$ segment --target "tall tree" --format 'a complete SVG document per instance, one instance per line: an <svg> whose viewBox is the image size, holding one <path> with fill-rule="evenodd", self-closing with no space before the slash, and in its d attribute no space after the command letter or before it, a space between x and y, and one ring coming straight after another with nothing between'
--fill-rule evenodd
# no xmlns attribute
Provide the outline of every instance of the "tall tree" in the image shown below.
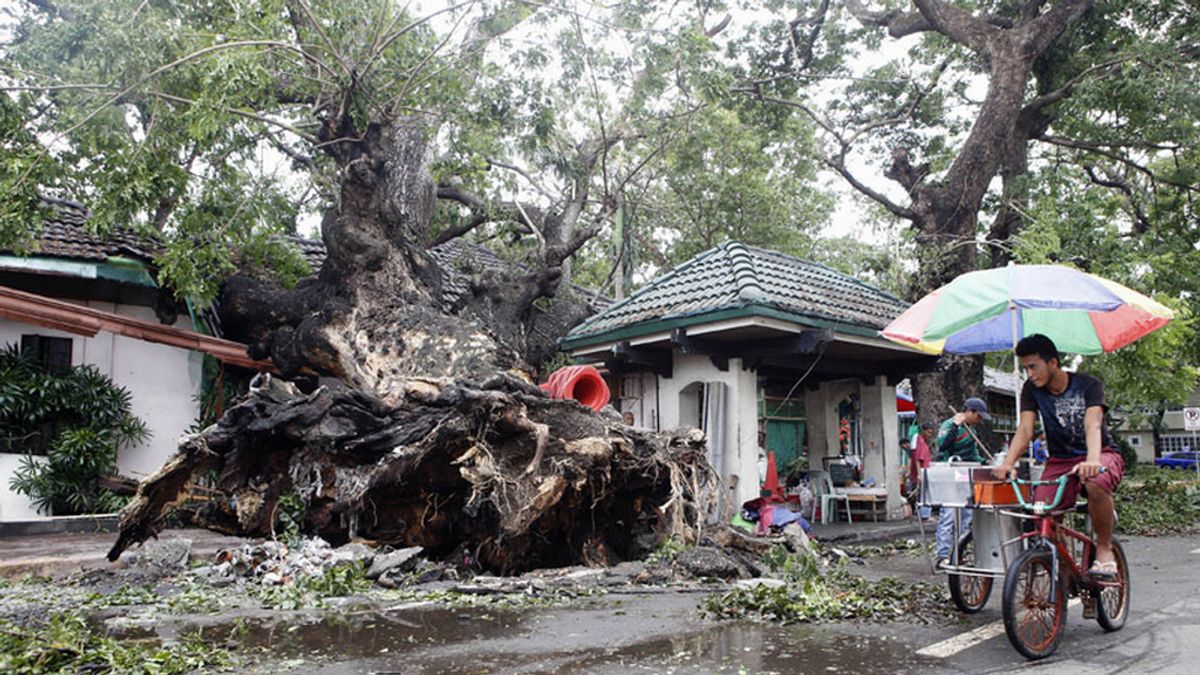
<svg viewBox="0 0 1200 675"><path fill-rule="evenodd" d="M991 244L991 263L1004 263L1027 210L1033 149L1045 146L1076 148L1091 155L1078 157L1081 171L1092 163L1092 174L1120 191L1123 180L1106 179L1093 167L1098 156L1118 166L1148 168L1139 156L1161 157L1181 149L1185 123L1168 124L1149 136L1125 136L1121 130L1128 116L1104 114L1137 98L1143 118L1160 92L1183 93L1196 67L1195 10L1186 3L1159 3L1142 0L981 0L951 3L944 0L913 0L904 8L859 0L805 2L792 18L775 21L744 49L749 66L738 66L741 93L761 103L791 108L819 125L826 145L822 161L858 191L913 228L920 272L909 296L913 299L978 266L980 236ZM921 380L917 396L935 408L957 405L980 384L982 359L949 359L944 381ZM889 38L908 48L900 58L880 58L876 48ZM1113 99L1079 93L1105 90L1104 86L1148 89ZM862 166L879 166L893 188L862 176ZM1149 170L1187 194L1196 189L1184 179ZM1170 108L1159 107L1159 120Z"/></svg>
<svg viewBox="0 0 1200 675"><path fill-rule="evenodd" d="M653 275L731 239L804 257L813 254L813 241L833 205L830 195L816 188L816 165L810 159L811 144L804 141L813 132L807 120L791 119L781 131L760 123L753 116L714 102L695 114L662 155L660 161L628 190L626 202L634 218L639 249L643 251L642 273Z"/></svg>
<svg viewBox="0 0 1200 675"><path fill-rule="evenodd" d="M288 384L266 384L196 437L145 483L122 517L122 533L110 556L154 533L188 481L217 468L219 488L235 498L205 505L203 523L265 536L273 527L280 498L292 489L305 501L308 528L336 542L357 534L451 554L459 545L496 571L637 553L668 532L691 537L704 516L711 474L694 438L637 433L568 402L549 401L527 379L539 348L555 337L539 330L543 307L568 275L568 259L604 225L620 188L645 160L608 161L631 138L653 151L649 138L674 123L679 66L705 50L713 32L705 15L638 4L609 8L575 3L465 0L419 17L389 0L192 0L176 2L29 2L4 56L5 89L14 94L2 118L6 154L0 190L19 197L21 226L4 231L17 237L38 226L37 190L62 190L96 205L97 224L158 227L170 243L163 270L182 292L212 290L231 263L224 252L241 239L273 241L282 228L258 204L266 195L288 195L292 177L268 172L261 158L268 149L288 158L317 205L327 257L318 274L286 289L247 272L224 280L219 299L224 328L289 377L306 372L337 377L350 387L302 394ZM474 275L466 301L448 309L443 288L448 277L427 248L486 224L532 241L526 267L508 275ZM533 66L553 58L563 74L557 87L513 75L508 62ZM608 31L630 36L617 54L603 51ZM438 221L440 199L462 207ZM189 279L178 272L208 259L212 262ZM520 46L547 40L553 49Z"/></svg>

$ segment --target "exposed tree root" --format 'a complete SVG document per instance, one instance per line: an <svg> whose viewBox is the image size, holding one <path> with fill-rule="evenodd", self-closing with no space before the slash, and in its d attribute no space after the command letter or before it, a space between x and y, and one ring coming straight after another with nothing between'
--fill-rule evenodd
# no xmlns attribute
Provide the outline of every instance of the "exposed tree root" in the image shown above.
<svg viewBox="0 0 1200 675"><path fill-rule="evenodd" d="M249 536L270 536L279 516L280 498L295 493L305 505L304 529L337 545L356 536L399 546L422 546L434 556L462 556L495 573L512 573L540 567L640 558L669 536L695 542L715 497L716 476L705 459L703 438L697 430L660 434L634 430L570 401L550 400L515 378L499 376L478 387L416 383L387 402L361 391L322 388L306 396L281 381L257 390L207 430L184 439L175 455L158 471L143 481L134 500L122 511L120 536L108 556L114 560L130 545L156 535L171 509L187 496L186 486L208 471L217 470L216 488L228 497L200 503L193 521L212 529Z"/></svg>

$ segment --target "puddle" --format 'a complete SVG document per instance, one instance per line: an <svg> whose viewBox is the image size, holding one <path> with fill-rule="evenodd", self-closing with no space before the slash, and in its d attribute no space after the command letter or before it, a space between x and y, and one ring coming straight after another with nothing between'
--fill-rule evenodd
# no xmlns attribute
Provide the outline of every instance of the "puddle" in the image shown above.
<svg viewBox="0 0 1200 675"><path fill-rule="evenodd" d="M535 673L553 675L570 673L621 674L641 672L687 674L726 673L911 673L927 671L929 663L914 656L910 647L893 638L842 635L828 629L808 627L782 627L745 623L726 624L685 636L655 640L629 647L613 649L603 647L603 634L594 635L595 646L583 652L554 652L543 654L479 653L464 661L462 654L436 656L432 654L418 662L380 658L360 662L339 664L317 671L322 673L399 672L416 674L449 673Z"/></svg>
<svg viewBox="0 0 1200 675"><path fill-rule="evenodd" d="M259 665L264 670L312 673L457 673L720 673L755 672L802 673L919 672L931 665L912 654L911 647L889 635L896 629L866 625L780 626L746 622L714 623L700 619L696 607L698 596L667 595L654 598L632 598L604 607L512 610L412 607L396 611L317 615L289 622L259 618L203 627L205 638L224 641L235 640L241 651L256 651L264 655Z"/></svg>
<svg viewBox="0 0 1200 675"><path fill-rule="evenodd" d="M518 611L502 610L420 608L415 610L357 612L346 614L320 614L297 619L249 618L201 627L201 633L206 639L236 642L240 651L262 651L277 659L310 658L356 659L384 654L398 654L444 645L478 641L519 632L528 615Z"/></svg>

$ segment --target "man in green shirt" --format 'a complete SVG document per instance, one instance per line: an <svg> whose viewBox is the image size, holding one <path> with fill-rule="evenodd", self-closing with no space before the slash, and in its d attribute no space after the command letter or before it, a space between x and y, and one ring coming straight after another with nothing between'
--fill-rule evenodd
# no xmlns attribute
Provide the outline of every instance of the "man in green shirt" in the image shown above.
<svg viewBox="0 0 1200 675"><path fill-rule="evenodd" d="M986 403L981 399L972 397L965 401L963 411L942 422L937 437L938 461L943 462L948 461L953 457L959 461L982 462L978 446L968 427L977 425L981 422L991 420Z"/></svg>
<svg viewBox="0 0 1200 675"><path fill-rule="evenodd" d="M969 428L982 422L991 420L986 403L981 399L972 397L964 401L963 410L941 423L935 444L937 451L937 461L944 462L951 460L969 462L983 462L977 443ZM941 569L949 560L953 544L953 527L956 511L961 512L961 531L965 532L970 526L972 512L968 509L941 508L936 533L936 546L937 568Z"/></svg>

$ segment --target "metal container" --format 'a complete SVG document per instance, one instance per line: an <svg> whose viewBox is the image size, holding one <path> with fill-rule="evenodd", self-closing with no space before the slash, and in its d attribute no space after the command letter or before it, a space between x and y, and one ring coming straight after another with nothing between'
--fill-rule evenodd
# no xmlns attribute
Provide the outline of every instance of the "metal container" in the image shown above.
<svg viewBox="0 0 1200 675"><path fill-rule="evenodd" d="M979 470L980 465L976 463L957 462L934 463L925 469L922 483L921 504L931 506L964 507L970 503L973 492L971 476L973 470Z"/></svg>
<svg viewBox="0 0 1200 675"><path fill-rule="evenodd" d="M982 508L974 510L971 525L974 547L974 567L996 572L1001 574L1005 573L1009 562L1013 560L1020 551L1021 542L1017 540L1020 534L1020 521L1015 517L1004 515L997 509Z"/></svg>

